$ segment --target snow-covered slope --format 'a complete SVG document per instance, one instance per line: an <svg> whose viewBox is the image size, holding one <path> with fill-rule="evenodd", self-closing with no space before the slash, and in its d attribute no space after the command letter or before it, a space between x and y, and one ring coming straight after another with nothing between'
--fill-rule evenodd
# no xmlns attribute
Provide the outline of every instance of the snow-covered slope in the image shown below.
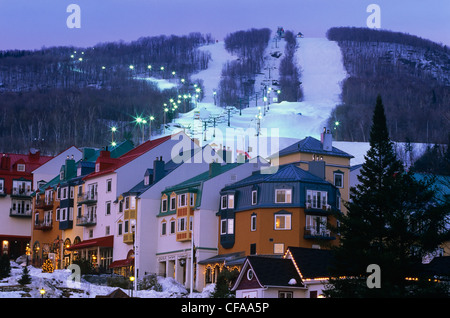
<svg viewBox="0 0 450 318"><path fill-rule="evenodd" d="M205 98L197 104L196 108L185 114L181 114L172 124L170 129L166 129L166 135L183 128L192 137L201 140L205 138L202 123L198 118L199 111L205 109L212 114L207 125L206 141L221 145L230 144L226 139L216 140L226 134L227 128L259 131L257 127L261 128L259 137L279 137L278 148L282 148L309 135L320 139L320 134L332 110L340 101L341 84L347 75L343 66L340 48L336 43L323 38L297 38L296 60L302 72L301 78L304 95L304 100L300 102L290 102L282 101L278 103L273 102L276 86L269 97L269 103L266 108L261 97L250 102L250 107L239 110L235 108L229 109L230 117L228 127L228 112L225 108L214 106L213 91L218 89L223 65L227 62L236 58L225 50L223 41L200 48L211 52L211 60L208 69L200 72L191 79L202 79L205 87ZM265 66L262 73L256 77L255 90L272 79L278 79L278 68L281 58L274 58L271 53L278 52L284 53L284 40L275 42L271 41L266 51ZM278 150L274 147L268 152L272 153ZM213 117L217 118L214 130Z"/></svg>

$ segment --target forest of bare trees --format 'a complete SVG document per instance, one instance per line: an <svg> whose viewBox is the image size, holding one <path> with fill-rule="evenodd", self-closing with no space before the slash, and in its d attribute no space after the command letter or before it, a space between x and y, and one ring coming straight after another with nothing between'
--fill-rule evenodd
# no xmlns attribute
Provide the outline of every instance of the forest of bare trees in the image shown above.
<svg viewBox="0 0 450 318"><path fill-rule="evenodd" d="M344 64L349 76L343 83L342 96L342 105L337 106L331 115L329 125L333 126L335 120L340 122L337 138L341 140L354 141L368 141L371 117L377 94L381 94L385 106L388 126L390 135L393 140L402 141L409 140L415 142L446 143L450 126L450 50L446 47L428 40L402 33L362 28L351 28L343 27L330 29L327 34L330 40L337 41L342 51Z"/></svg>
<svg viewBox="0 0 450 318"><path fill-rule="evenodd" d="M219 86L218 97L221 105L233 105L238 106L243 102L248 102L249 98L256 92L254 87L255 77L261 70L264 64L264 53L270 40L271 30L267 28L257 29L253 28L245 31L238 31L227 35L224 41L226 50L239 58L225 64L222 71L222 77Z"/></svg>
<svg viewBox="0 0 450 318"><path fill-rule="evenodd" d="M207 68L210 57L208 53L196 49L202 45L214 42L210 36L193 33L186 36L163 36L142 38L130 43L119 42L100 44L90 48L56 47L33 51L0 51L0 152L26 152L31 147L38 147L45 154L55 154L72 145L98 147L108 145L111 141L110 126L119 127L115 139L131 139L136 141L139 130L133 122L135 116L153 115L155 119L152 125L152 130L158 129L163 122L163 104L180 93L187 93L192 87L189 78L190 74ZM165 78L176 81L185 78L186 82L177 89L161 90L152 82L132 80L134 76L145 77ZM175 116L171 111L166 116Z"/></svg>
<svg viewBox="0 0 450 318"><path fill-rule="evenodd" d="M292 102L296 102L301 100L303 96L300 79L301 76L300 71L295 61L295 53L297 46L296 38L293 32L289 30L285 32L284 38L286 42L284 55L280 62L279 73L279 83L281 92L280 95L280 100Z"/></svg>

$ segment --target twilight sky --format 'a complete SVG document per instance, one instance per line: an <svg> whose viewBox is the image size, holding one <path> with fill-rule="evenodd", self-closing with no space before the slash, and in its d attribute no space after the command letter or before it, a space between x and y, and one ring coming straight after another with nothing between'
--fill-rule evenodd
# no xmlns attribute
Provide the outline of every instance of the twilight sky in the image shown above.
<svg viewBox="0 0 450 318"><path fill-rule="evenodd" d="M13 49L38 49L42 47L73 45L82 47L94 45L98 43L122 40L128 42L143 36L170 34L184 35L193 32L210 33L216 40L222 40L228 33L251 28L269 27L274 31L278 25L295 32L301 31L307 37L323 37L328 29L335 26L347 26L366 27L366 19L371 14L365 11L369 4L378 4L381 9L381 29L403 32L429 39L450 46L450 0L444 0L307 0L0 0L0 50ZM81 9L81 28L67 28L66 21L70 14L66 10L70 4L77 4Z"/></svg>

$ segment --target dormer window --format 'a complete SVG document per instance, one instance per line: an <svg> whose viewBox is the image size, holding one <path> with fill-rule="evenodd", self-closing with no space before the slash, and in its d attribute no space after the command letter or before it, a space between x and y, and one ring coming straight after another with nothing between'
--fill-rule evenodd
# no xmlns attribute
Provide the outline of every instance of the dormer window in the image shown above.
<svg viewBox="0 0 450 318"><path fill-rule="evenodd" d="M100 170L100 163L96 163L95 168L95 172L99 172Z"/></svg>
<svg viewBox="0 0 450 318"><path fill-rule="evenodd" d="M257 203L257 190L252 190L252 194L251 203L252 205L256 205Z"/></svg>
<svg viewBox="0 0 450 318"><path fill-rule="evenodd" d="M17 171L24 172L25 170L25 164L17 164Z"/></svg>
<svg viewBox="0 0 450 318"><path fill-rule="evenodd" d="M63 180L64 178L64 171L60 171L60 180Z"/></svg>
<svg viewBox="0 0 450 318"><path fill-rule="evenodd" d="M226 195L222 195L221 198L221 209L234 209L234 194L230 194Z"/></svg>
<svg viewBox="0 0 450 318"><path fill-rule="evenodd" d="M148 175L144 177L144 185L147 185L145 186L149 185L149 181L150 179Z"/></svg>
<svg viewBox="0 0 450 318"><path fill-rule="evenodd" d="M275 192L275 203L291 203L292 195L292 190L290 189L276 189Z"/></svg>

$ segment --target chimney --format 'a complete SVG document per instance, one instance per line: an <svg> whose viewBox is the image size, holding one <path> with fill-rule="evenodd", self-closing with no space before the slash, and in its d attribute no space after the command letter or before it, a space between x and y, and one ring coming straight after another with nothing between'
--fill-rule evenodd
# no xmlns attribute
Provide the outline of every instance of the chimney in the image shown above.
<svg viewBox="0 0 450 318"><path fill-rule="evenodd" d="M65 170L64 174L66 178L67 178L72 175L75 171L76 169L75 165L75 161L73 158L73 154L70 160L68 155L65 164Z"/></svg>
<svg viewBox="0 0 450 318"><path fill-rule="evenodd" d="M9 170L11 165L10 166L11 161L9 156L5 154L2 155L4 156L2 156L0 165L1 169L5 170Z"/></svg>
<svg viewBox="0 0 450 318"><path fill-rule="evenodd" d="M219 174L221 165L219 162L215 161L214 161L209 164L209 177L211 178L217 176Z"/></svg>
<svg viewBox="0 0 450 318"><path fill-rule="evenodd" d="M322 149L326 151L332 151L332 135L329 129L326 129L326 127L324 127L321 137Z"/></svg>
<svg viewBox="0 0 450 318"><path fill-rule="evenodd" d="M164 177L165 175L165 163L162 159L162 155L161 157L155 159L153 163L153 183L158 181Z"/></svg>
<svg viewBox="0 0 450 318"><path fill-rule="evenodd" d="M232 163L232 151L228 149L228 151L224 145L221 151L220 149L218 152L219 155L225 163Z"/></svg>

